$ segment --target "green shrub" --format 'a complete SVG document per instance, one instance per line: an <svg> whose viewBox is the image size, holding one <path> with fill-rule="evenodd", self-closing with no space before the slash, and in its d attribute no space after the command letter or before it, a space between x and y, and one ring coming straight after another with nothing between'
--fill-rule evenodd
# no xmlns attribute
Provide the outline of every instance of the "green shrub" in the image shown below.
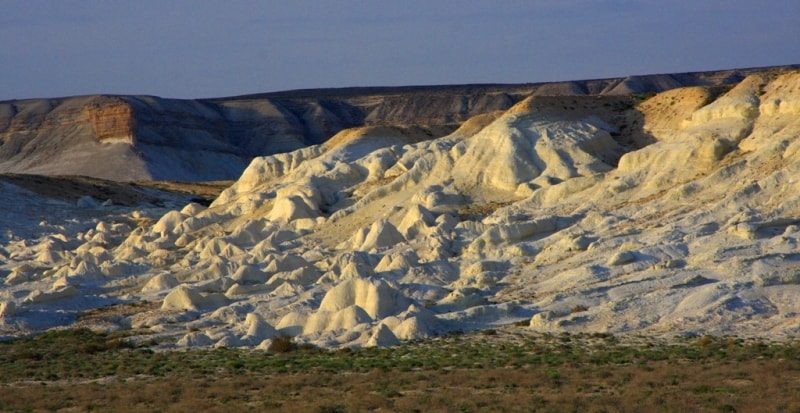
<svg viewBox="0 0 800 413"><path fill-rule="evenodd" d="M332 405L320 406L317 410L318 413L345 413L346 411L346 407L340 404L335 404L337 405Z"/></svg>

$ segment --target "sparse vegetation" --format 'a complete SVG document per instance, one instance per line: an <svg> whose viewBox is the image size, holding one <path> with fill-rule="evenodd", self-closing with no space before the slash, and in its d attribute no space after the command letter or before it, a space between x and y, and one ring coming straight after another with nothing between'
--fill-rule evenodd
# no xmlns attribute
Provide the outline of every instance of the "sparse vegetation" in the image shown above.
<svg viewBox="0 0 800 413"><path fill-rule="evenodd" d="M481 220L487 216L491 215L495 211L511 204L510 202L491 202L484 204L471 204L460 209L457 211L458 216L461 221L468 221Z"/></svg>
<svg viewBox="0 0 800 413"><path fill-rule="evenodd" d="M589 310L588 306L578 304L580 305L576 305L571 308L571 313L576 313L585 312Z"/></svg>
<svg viewBox="0 0 800 413"><path fill-rule="evenodd" d="M657 95L657 93L653 92L648 92L646 93L636 93L631 95L633 99L634 99L640 102L640 103L645 101Z"/></svg>
<svg viewBox="0 0 800 413"><path fill-rule="evenodd" d="M144 411L261 411L265 410L339 412L378 410L391 411L719 411L792 411L800 409L800 345L793 342L778 343L732 337L679 337L669 341L599 334L515 335L512 331L499 329L489 336L479 333L455 334L396 347L310 351L288 338L277 340L298 351L271 352L224 349L156 352L128 344L119 334L94 333L84 329L47 332L36 337L0 343L0 410L7 411Z"/></svg>

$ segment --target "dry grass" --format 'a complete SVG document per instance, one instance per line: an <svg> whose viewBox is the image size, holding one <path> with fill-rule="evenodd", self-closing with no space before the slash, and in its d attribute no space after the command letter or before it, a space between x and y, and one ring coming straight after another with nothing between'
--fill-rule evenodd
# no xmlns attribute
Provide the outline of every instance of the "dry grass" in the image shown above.
<svg viewBox="0 0 800 413"><path fill-rule="evenodd" d="M367 194L374 189L385 185L390 183L395 180L398 176L394 176L390 177L387 177L363 183L354 190L354 194L362 196Z"/></svg>
<svg viewBox="0 0 800 413"><path fill-rule="evenodd" d="M461 221L470 221L481 220L495 212L496 210L507 206L511 204L511 202L490 202L483 204L472 204L464 207L458 210L458 216Z"/></svg>
<svg viewBox="0 0 800 413"><path fill-rule="evenodd" d="M2 345L0 411L273 411L322 412L391 411L407 412L562 411L600 412L625 411L661 412L800 411L800 348L793 343L767 343L733 338L699 337L668 343L644 340L621 343L614 335L511 336L505 330L493 335L473 334L441 338L394 348L328 351L299 348L283 354L218 349L162 353L107 345L75 353L78 343L115 342L117 338L82 331L49 333L41 338ZM61 375L50 380L37 378L43 370ZM22 350L41 356L22 359ZM111 372L106 365L115 363L117 368Z"/></svg>
<svg viewBox="0 0 800 413"><path fill-rule="evenodd" d="M474 369L402 371L376 369L366 373L304 373L286 374L254 373L183 377L150 377L104 382L64 382L53 384L31 383L0 388L0 406L5 410L56 411L69 408L106 411L261 411L273 409L288 411L572 411L795 411L800 408L799 371L776 360L749 360L735 363L683 363L655 362L634 365L602 366L561 365L553 366L494 367Z"/></svg>

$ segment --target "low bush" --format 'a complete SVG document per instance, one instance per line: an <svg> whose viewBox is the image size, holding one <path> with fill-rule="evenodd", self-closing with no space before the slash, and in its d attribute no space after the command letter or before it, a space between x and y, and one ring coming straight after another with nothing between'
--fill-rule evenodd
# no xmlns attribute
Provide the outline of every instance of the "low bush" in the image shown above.
<svg viewBox="0 0 800 413"><path fill-rule="evenodd" d="M297 345L293 341L291 336L283 334L273 338L271 343L268 348L268 351L272 353L287 353L297 349Z"/></svg>

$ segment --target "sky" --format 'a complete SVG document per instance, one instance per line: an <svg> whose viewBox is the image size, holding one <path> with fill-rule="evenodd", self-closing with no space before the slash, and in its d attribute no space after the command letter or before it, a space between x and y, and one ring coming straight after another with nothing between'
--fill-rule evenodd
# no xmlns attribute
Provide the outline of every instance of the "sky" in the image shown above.
<svg viewBox="0 0 800 413"><path fill-rule="evenodd" d="M456 1L434 0L240 0L140 0L134 1L0 0L0 100L95 94L142 94L173 98L220 97L304 88L489 83L524 83L618 77L630 75L715 70L800 63L800 1L794 0L490 0Z"/></svg>

